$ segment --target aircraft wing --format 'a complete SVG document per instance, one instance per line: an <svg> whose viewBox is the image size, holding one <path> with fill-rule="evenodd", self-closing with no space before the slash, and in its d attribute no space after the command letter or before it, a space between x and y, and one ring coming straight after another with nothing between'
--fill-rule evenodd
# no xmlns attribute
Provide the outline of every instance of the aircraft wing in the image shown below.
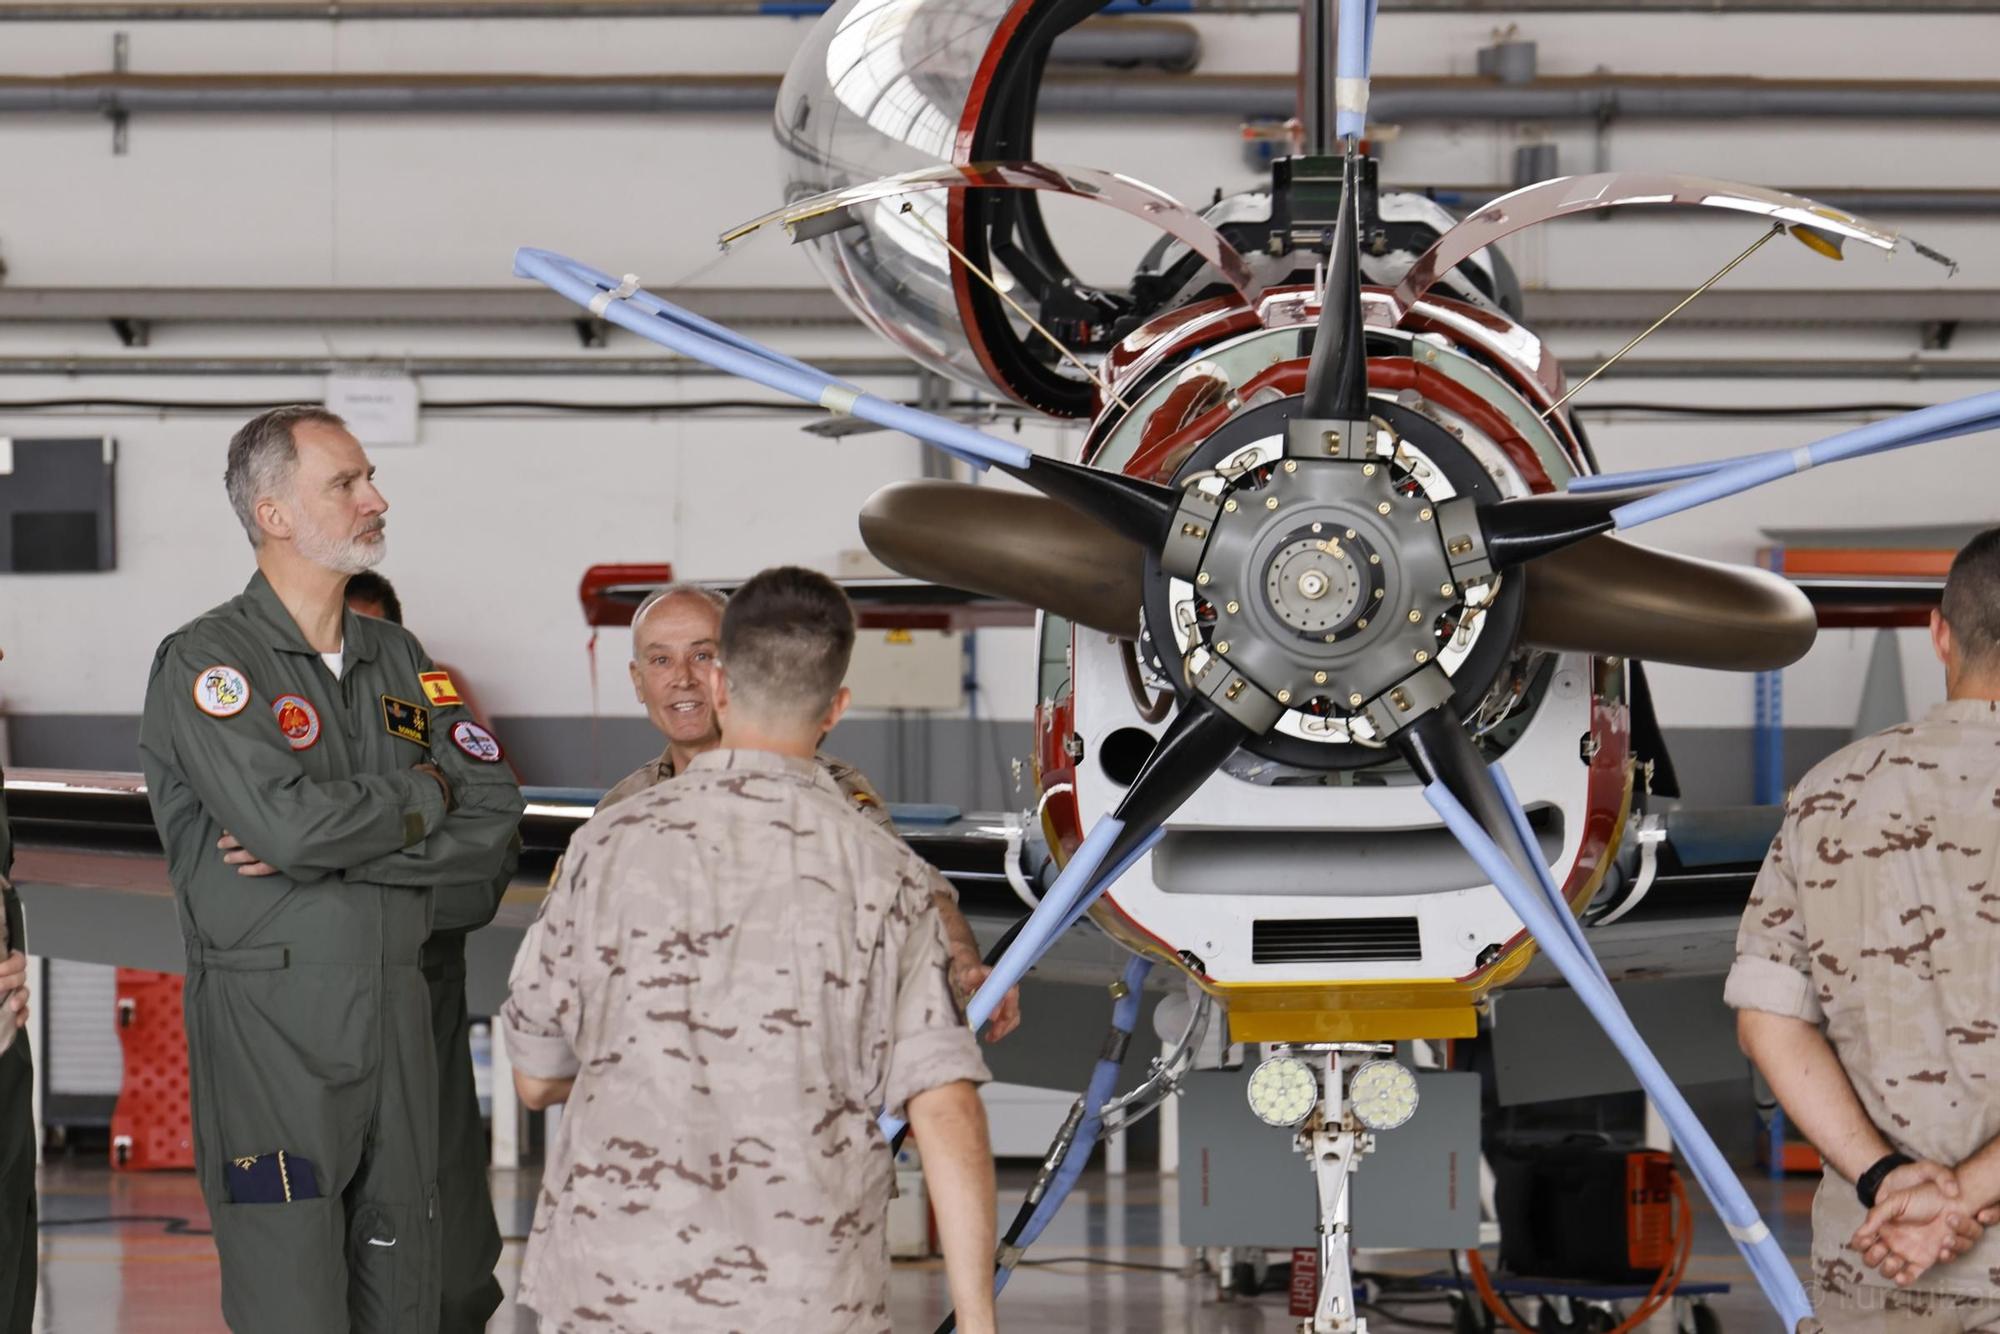
<svg viewBox="0 0 2000 1334"><path fill-rule="evenodd" d="M32 950L42 956L172 972L184 968L182 934L170 882L139 774L17 769L6 774L6 798L18 852L13 876L24 901ZM1590 930L1593 944L1613 979L1721 974L1732 958L1734 934L1758 863L1776 825L1775 807L1667 818L1654 839L1655 861L1643 897L1630 903L1645 868L1635 867L1595 919L1628 911ZM964 913L983 945L989 946L1027 910L1007 872L1009 857L1032 858L1035 838L1001 815L955 815L919 807L899 809L899 832L958 887ZM597 793L530 788L520 869L492 925L469 938L469 1002L473 1013L492 1013L504 997L507 971L524 931L535 917L557 858L574 830L591 816ZM1038 983L1097 984L1116 974L1123 950L1090 926L1071 931L1035 972ZM1539 960L1517 985L1560 985L1553 971ZM1035 874L1021 870L1032 890Z"/></svg>

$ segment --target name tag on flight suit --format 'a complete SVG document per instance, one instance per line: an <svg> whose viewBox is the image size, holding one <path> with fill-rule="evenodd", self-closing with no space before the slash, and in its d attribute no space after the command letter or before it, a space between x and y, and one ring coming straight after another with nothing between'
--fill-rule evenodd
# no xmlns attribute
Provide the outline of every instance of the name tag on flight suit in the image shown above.
<svg viewBox="0 0 2000 1334"><path fill-rule="evenodd" d="M424 706L385 695L381 699L385 729L391 734L428 749L431 739L429 710Z"/></svg>

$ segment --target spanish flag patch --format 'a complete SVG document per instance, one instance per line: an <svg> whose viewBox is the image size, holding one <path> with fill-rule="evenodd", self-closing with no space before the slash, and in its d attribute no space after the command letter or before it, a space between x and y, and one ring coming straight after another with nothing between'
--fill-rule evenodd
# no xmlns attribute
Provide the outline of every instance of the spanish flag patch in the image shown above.
<svg viewBox="0 0 2000 1334"><path fill-rule="evenodd" d="M463 703L462 699L448 673L441 671L420 673L419 679L424 693L431 705L439 707L455 706Z"/></svg>

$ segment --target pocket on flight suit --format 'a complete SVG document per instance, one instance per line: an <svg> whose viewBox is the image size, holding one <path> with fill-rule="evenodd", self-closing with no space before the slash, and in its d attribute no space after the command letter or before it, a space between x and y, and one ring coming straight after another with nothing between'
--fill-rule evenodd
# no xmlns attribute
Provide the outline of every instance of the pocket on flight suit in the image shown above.
<svg viewBox="0 0 2000 1334"><path fill-rule="evenodd" d="M349 1315L355 1334L403 1334L432 1332L437 1328L438 1297L433 1281L436 1264L436 1230L417 1207L367 1203L352 1212L348 1227ZM435 1214L433 1195L428 1211Z"/></svg>
<svg viewBox="0 0 2000 1334"><path fill-rule="evenodd" d="M309 1258L338 1253L343 1225L340 1199L322 1197L282 1203L222 1203L210 1207L221 1259L223 1315L231 1330L244 1334L349 1334L347 1294L341 1290L336 1266L311 1263Z"/></svg>

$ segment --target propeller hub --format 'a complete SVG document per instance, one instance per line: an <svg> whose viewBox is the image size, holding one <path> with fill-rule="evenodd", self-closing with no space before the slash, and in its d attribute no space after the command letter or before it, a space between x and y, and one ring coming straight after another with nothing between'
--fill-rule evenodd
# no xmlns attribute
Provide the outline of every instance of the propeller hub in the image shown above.
<svg viewBox="0 0 2000 1334"><path fill-rule="evenodd" d="M1358 540L1346 544L1338 533L1328 537L1307 532L1282 545L1267 567L1266 592L1271 609L1282 622L1304 635L1326 635L1349 631L1362 610L1368 589L1362 571L1367 568L1367 555Z"/></svg>

